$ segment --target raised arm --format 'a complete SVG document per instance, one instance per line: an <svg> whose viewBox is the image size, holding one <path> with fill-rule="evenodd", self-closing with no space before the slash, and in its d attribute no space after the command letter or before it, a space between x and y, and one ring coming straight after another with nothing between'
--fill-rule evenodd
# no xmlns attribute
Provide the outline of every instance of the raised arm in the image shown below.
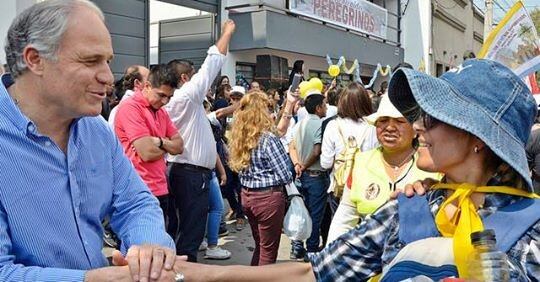
<svg viewBox="0 0 540 282"><path fill-rule="evenodd" d="M279 121L277 125L277 130L279 138L280 137L284 136L287 132L289 126L290 120L293 116L293 111L295 106L298 102L298 98L299 94L297 90L296 91L292 93L289 91L287 91L287 99L285 100L285 104L281 119Z"/></svg>
<svg viewBox="0 0 540 282"><path fill-rule="evenodd" d="M229 44L233 33L234 33L236 27L234 21L233 21L229 19L225 21L222 27L222 31L221 36L216 43L216 46L221 54L226 55L228 51Z"/></svg>
<svg viewBox="0 0 540 282"><path fill-rule="evenodd" d="M175 94L170 101L165 107L174 121L175 119L175 115L170 113L181 112L181 108L186 106L180 101L184 98L180 96L187 96L193 102L197 104L202 104L206 96L206 95L217 75L220 71L225 61L225 56L227 53L228 46L235 29L235 23L231 20L227 20L223 25L222 30L222 34L216 43L216 45L209 48L207 57L197 73L192 76L189 81L185 82L180 88L179 90L182 95Z"/></svg>

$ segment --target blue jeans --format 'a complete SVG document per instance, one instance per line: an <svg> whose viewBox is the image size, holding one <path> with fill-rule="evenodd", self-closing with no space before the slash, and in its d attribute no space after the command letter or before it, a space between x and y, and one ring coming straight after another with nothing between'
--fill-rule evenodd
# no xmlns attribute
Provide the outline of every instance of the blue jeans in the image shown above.
<svg viewBox="0 0 540 282"><path fill-rule="evenodd" d="M314 176L310 175L309 172L303 172L300 178L301 186L297 188L303 196L305 205L308 210L312 220L312 231L311 235L306 242L307 252L318 252L320 243L320 230L328 196L327 191L329 184L329 175L325 172L321 172L321 174ZM294 249L303 248L303 242L299 241L293 241L292 245Z"/></svg>
<svg viewBox="0 0 540 282"><path fill-rule="evenodd" d="M214 172L210 181L209 190L209 207L207 223L207 235L208 245L212 246L217 245L218 241L218 235L221 219L223 212L224 206L220 187L217 176Z"/></svg>

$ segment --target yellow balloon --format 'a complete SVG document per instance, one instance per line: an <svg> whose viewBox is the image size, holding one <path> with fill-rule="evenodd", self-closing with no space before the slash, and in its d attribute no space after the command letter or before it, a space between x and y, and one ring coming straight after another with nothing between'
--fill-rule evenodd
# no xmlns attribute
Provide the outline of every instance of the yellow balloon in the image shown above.
<svg viewBox="0 0 540 282"><path fill-rule="evenodd" d="M335 65L330 65L328 69L328 71L329 75L333 77L337 77L340 73L340 69L339 66Z"/></svg>
<svg viewBox="0 0 540 282"><path fill-rule="evenodd" d="M318 78L314 77L309 80L311 81L309 81L312 86L311 89L317 89L317 90L322 92L324 85L323 87L323 82Z"/></svg>
<svg viewBox="0 0 540 282"><path fill-rule="evenodd" d="M305 98L306 94L307 94L308 88L310 85L311 84L307 81L302 81L299 85L300 96L301 98Z"/></svg>

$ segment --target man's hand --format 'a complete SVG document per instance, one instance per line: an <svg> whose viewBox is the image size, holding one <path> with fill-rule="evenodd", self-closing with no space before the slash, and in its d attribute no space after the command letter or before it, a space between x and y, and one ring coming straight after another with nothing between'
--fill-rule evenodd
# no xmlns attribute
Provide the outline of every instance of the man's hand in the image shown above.
<svg viewBox="0 0 540 282"><path fill-rule="evenodd" d="M119 266L128 265L132 277L134 281L149 281L150 279L155 280L160 278L163 270L167 271L171 271L173 267L176 258L176 254L175 250L155 245L143 245L141 246L133 246L129 249L125 258L117 251L113 252L113 264Z"/></svg>
<svg viewBox="0 0 540 282"><path fill-rule="evenodd" d="M394 191L390 196L391 199L396 199L400 193L404 193L408 198L412 197L416 194L417 195L424 195L428 190L429 192L430 187L439 182L436 180L431 178L427 178L421 181L417 181L411 184L407 184L403 189L402 191L398 190Z"/></svg>
<svg viewBox="0 0 540 282"><path fill-rule="evenodd" d="M294 168L295 170L297 180L299 177L300 179L300 177L302 173L305 169L302 164L298 163L296 164L295 164Z"/></svg>
<svg viewBox="0 0 540 282"><path fill-rule="evenodd" d="M222 35L225 34L233 34L234 32L236 27L234 21L230 19L229 19L225 21L222 26Z"/></svg>
<svg viewBox="0 0 540 282"><path fill-rule="evenodd" d="M219 185L222 186L226 185L227 181L227 177L226 173L224 174L220 174L220 178L219 176L220 181Z"/></svg>

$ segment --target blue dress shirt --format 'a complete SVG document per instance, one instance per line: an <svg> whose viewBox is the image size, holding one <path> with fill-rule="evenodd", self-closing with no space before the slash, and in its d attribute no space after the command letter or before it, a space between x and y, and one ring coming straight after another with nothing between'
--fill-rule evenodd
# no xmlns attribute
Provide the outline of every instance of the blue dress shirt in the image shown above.
<svg viewBox="0 0 540 282"><path fill-rule="evenodd" d="M3 75L0 87L0 281L83 281L86 270L107 266L107 261L102 252L103 229L101 223L106 216L110 216L112 228L122 241L121 250L124 254L131 245L156 244L175 249L174 242L165 232L163 216L158 202L140 178L125 155L119 142L101 117L83 117L71 123L67 152L63 152L50 138L39 133L35 124L20 111L5 89L14 83L9 75Z"/></svg>

